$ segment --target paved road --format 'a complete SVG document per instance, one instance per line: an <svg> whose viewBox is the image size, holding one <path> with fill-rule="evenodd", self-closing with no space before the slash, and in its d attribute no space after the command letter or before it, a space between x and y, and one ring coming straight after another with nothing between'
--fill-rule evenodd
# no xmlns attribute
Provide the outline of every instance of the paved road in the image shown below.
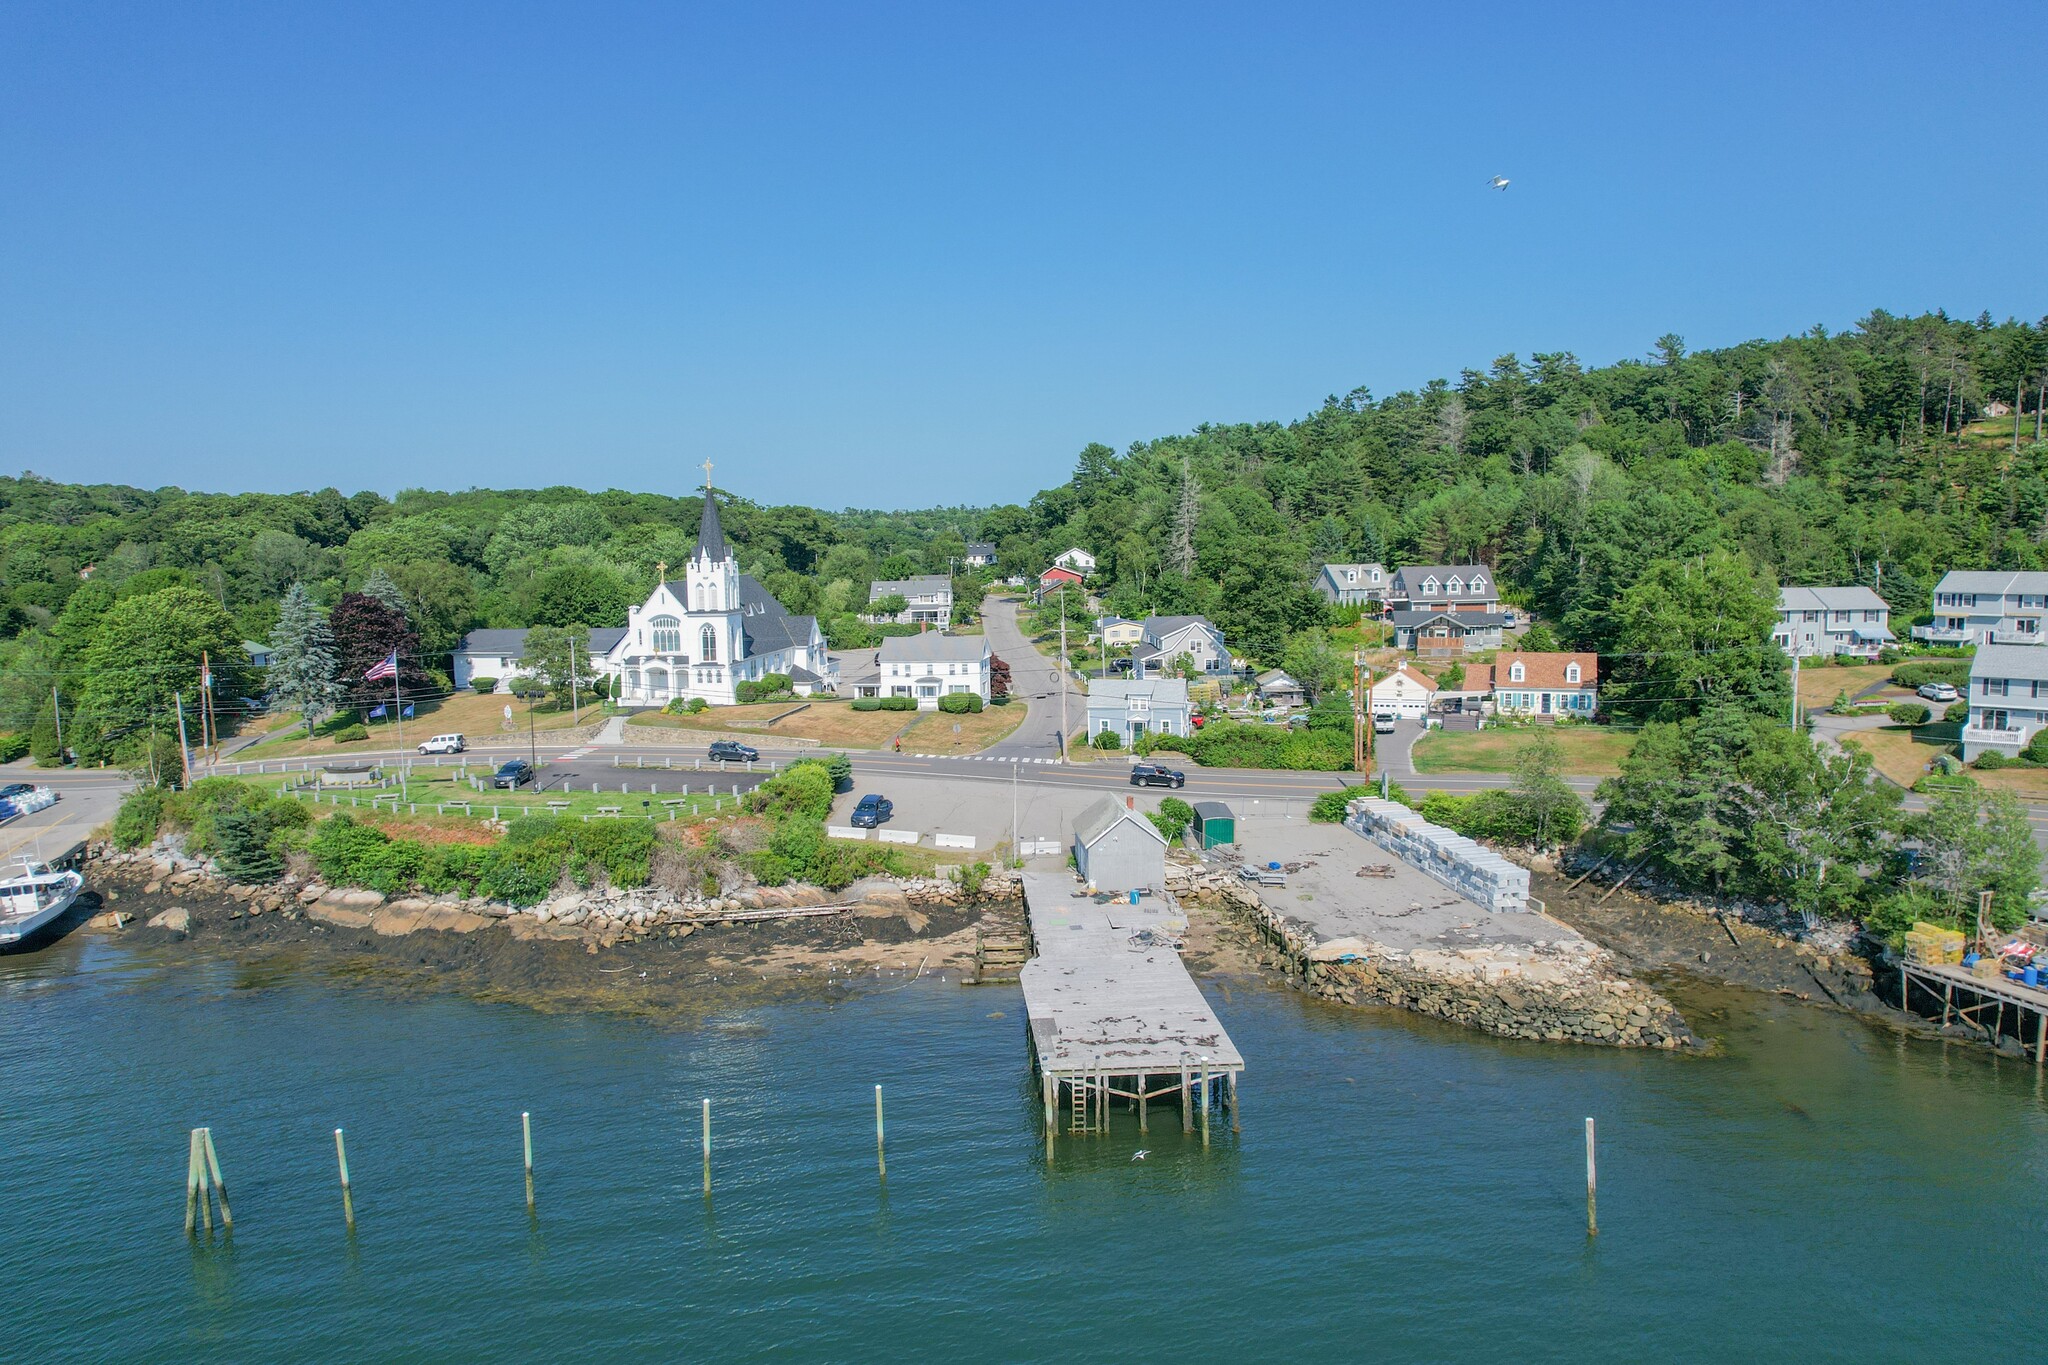
<svg viewBox="0 0 2048 1365"><path fill-rule="evenodd" d="M65 771L49 772L21 763L0 765L0 783L24 782L54 787L60 794L58 801L44 810L24 815L0 828L0 865L10 864L18 857L56 857L87 837L95 828L112 819L131 783L124 773L111 770Z"/></svg>
<svg viewBox="0 0 2048 1365"><path fill-rule="evenodd" d="M992 651L1010 666L1013 698L1028 701L1030 712L1017 731L987 751L990 756L1054 758L1060 754L1059 738L1064 694L1068 732L1080 728L1085 720L1085 691L1062 678L1056 663L1039 652L1024 636L1017 623L1018 602L990 598L984 604L984 630ZM1070 622L1070 628L1085 635L1087 622Z"/></svg>

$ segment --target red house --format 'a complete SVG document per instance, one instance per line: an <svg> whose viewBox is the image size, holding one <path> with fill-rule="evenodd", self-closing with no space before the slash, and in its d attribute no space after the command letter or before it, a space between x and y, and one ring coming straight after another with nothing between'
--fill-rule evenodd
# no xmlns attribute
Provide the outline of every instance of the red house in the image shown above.
<svg viewBox="0 0 2048 1365"><path fill-rule="evenodd" d="M1084 577L1073 570L1060 565L1053 565L1038 575L1038 585L1037 595L1040 600L1049 592L1064 586L1079 588L1084 584Z"/></svg>

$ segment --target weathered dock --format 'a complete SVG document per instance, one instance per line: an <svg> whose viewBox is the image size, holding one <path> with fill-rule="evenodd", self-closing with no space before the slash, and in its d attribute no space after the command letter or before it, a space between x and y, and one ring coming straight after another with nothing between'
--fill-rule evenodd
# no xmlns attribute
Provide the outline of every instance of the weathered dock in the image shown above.
<svg viewBox="0 0 2048 1365"><path fill-rule="evenodd" d="M2011 1009L2014 1033L2024 1049L2032 1051L2037 1069L2048 1066L2048 990L2027 987L2004 978L1981 978L1957 965L1918 963L1900 960L1902 1008L1914 1011L1913 987L1916 983L1930 996L1941 1000L1941 1026L1945 1027L1955 1018L1985 1031L1986 1041L1995 1046L2006 1034L2006 1013Z"/></svg>
<svg viewBox="0 0 2048 1365"><path fill-rule="evenodd" d="M1185 917L1171 899L1147 893L1136 906L1080 894L1072 876L1026 873L1023 888L1035 954L1020 971L1034 1060L1039 1073L1048 1145L1061 1127L1072 1134L1106 1131L1111 1105L1120 1100L1134 1107L1141 1132L1148 1127L1151 1101L1178 1097L1183 1130L1208 1132L1212 1110L1227 1105L1235 1131L1237 1079L1245 1061L1182 962L1176 945L1186 929Z"/></svg>

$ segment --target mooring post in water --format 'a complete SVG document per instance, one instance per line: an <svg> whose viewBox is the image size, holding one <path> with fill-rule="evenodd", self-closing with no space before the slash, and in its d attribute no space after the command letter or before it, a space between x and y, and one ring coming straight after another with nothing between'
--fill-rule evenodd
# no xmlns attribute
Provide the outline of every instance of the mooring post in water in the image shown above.
<svg viewBox="0 0 2048 1365"><path fill-rule="evenodd" d="M209 1127L201 1129L207 1170L212 1183L214 1194L219 1203L223 1232L232 1232L232 1215L217 1153Z"/></svg>
<svg viewBox="0 0 2048 1365"><path fill-rule="evenodd" d="M1228 1076L1228 1101L1231 1119L1231 1130L1234 1134L1240 1131L1238 1115L1237 1072L1230 1072Z"/></svg>
<svg viewBox="0 0 2048 1365"><path fill-rule="evenodd" d="M1596 1152L1595 1119L1589 1115L1585 1121L1587 1199L1587 1229L1589 1237L1597 1235L1596 1194Z"/></svg>
<svg viewBox="0 0 2048 1365"><path fill-rule="evenodd" d="M535 1197L533 1171L533 1161L530 1114L527 1110L521 1113L526 1200L529 1213L533 1212L535 1205Z"/></svg>
<svg viewBox="0 0 2048 1365"><path fill-rule="evenodd" d="M353 1231L355 1224L352 1197L352 1190L346 1154L344 1130L338 1126L334 1131L341 1190L343 1197L345 1219L347 1227Z"/></svg>
<svg viewBox="0 0 2048 1365"><path fill-rule="evenodd" d="M189 1236L195 1233L200 1205L205 1201L205 1196L199 1133L199 1129L192 1129L189 1135L188 1150L187 1194L185 1217L185 1230ZM210 1232L211 1225L209 1209L207 1226Z"/></svg>
<svg viewBox="0 0 2048 1365"><path fill-rule="evenodd" d="M886 1181L886 1165L884 1139L884 1108L882 1087L879 1083L874 1088L878 1170L879 1178Z"/></svg>
<svg viewBox="0 0 2048 1365"><path fill-rule="evenodd" d="M1201 1074L1202 1096L1200 1113L1202 1142L1204 1147L1208 1147L1210 1142L1211 1071L1205 1066Z"/></svg>
<svg viewBox="0 0 2048 1365"><path fill-rule="evenodd" d="M703 1168L703 1194L708 1198L712 1192L711 1173L711 1153L712 1149L711 1126L711 1103L707 1096L702 1101L702 1146Z"/></svg>

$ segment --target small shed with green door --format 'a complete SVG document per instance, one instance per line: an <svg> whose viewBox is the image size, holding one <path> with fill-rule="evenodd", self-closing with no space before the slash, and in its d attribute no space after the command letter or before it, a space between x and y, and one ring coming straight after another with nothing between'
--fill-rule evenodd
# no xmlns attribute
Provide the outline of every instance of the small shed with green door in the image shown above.
<svg viewBox="0 0 2048 1365"><path fill-rule="evenodd" d="M1219 801L1200 801L1193 804L1194 816L1193 827L1200 848L1204 850L1236 842L1236 817L1227 805Z"/></svg>

